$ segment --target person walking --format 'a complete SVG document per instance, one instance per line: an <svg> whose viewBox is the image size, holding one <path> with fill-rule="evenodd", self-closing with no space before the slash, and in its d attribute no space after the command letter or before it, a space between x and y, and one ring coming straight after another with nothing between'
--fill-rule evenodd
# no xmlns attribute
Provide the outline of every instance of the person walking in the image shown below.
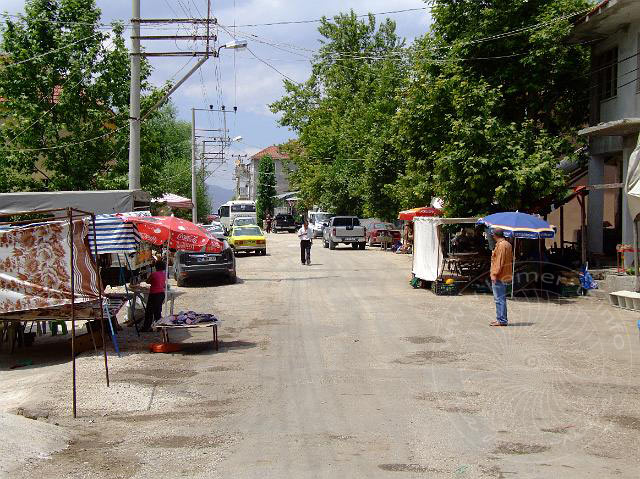
<svg viewBox="0 0 640 479"><path fill-rule="evenodd" d="M311 265L311 261L310 258L313 235L312 229L309 227L308 220L304 218L302 227L298 230L297 234L300 239L300 243L301 259L302 265Z"/></svg>
<svg viewBox="0 0 640 479"><path fill-rule="evenodd" d="M273 220L270 213L267 213L266 220L266 228L265 228L267 233L271 233L272 227L272 222Z"/></svg>
<svg viewBox="0 0 640 479"><path fill-rule="evenodd" d="M158 260L156 263L156 269L149 277L146 281L150 286L149 293L145 310L145 317L142 329L143 332L147 332L151 330L152 321L158 321L162 316L162 308L165 298L166 274L166 266L163 260Z"/></svg>
<svg viewBox="0 0 640 479"><path fill-rule="evenodd" d="M513 257L512 246L504 237L504 231L500 229L494 229L492 235L495 241L495 246L492 253L490 272L493 293L496 306L496 320L490 323L491 326L508 326L506 295L506 291L507 283L512 282L512 269Z"/></svg>

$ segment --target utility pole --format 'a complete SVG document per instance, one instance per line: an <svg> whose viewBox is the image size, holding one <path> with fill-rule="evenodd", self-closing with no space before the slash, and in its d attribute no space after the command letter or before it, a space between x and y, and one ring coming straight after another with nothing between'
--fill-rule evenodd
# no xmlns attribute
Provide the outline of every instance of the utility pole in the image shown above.
<svg viewBox="0 0 640 479"><path fill-rule="evenodd" d="M141 88L140 69L141 62L140 49L140 0L132 0L132 52L130 62L131 67L130 90L130 112L129 116L130 130L129 169L129 190L136 190L141 188L140 177L140 93Z"/></svg>
<svg viewBox="0 0 640 479"><path fill-rule="evenodd" d="M207 178L206 169L207 161L219 161L221 165L225 161L224 154L224 148L231 141L228 135L228 131L226 127L226 109L223 104L220 109L213 109L211 105L208 109L192 107L192 123L191 128L192 136L191 140L192 156L191 172L192 178L192 199L193 205L192 215L194 224L197 220L197 207L196 203L197 195L197 162L196 139L202 142L201 162L203 181ZM196 128L196 112L221 112L223 115L223 129L206 129ZM220 151L210 153L212 157L206 155L206 143L220 143ZM196 132L220 132L220 136L197 135ZM234 107L234 113L237 113L237 107Z"/></svg>
<svg viewBox="0 0 640 479"><path fill-rule="evenodd" d="M155 110L168 100L171 95L196 71L212 56L219 57L221 49L242 49L247 47L247 41L235 40L211 49L210 42L217 40L217 36L211 30L211 25L217 25L217 19L211 17L211 0L207 0L207 17L202 19L194 18L141 19L141 0L132 0L132 23L131 48L130 111L129 117L130 127L129 164L129 189L140 189L140 127L142 122ZM169 89L159 101L145 112L141 114L140 107L141 85L141 60L142 56L147 57L202 57L188 72ZM141 40L172 40L205 41L205 51L145 52L141 53ZM141 35L141 24L150 25L158 24L167 25L178 25L183 24L206 25L206 35Z"/></svg>
<svg viewBox="0 0 640 479"><path fill-rule="evenodd" d="M192 147L192 160L191 169L192 191L192 201L193 205L192 216L193 223L197 223L197 194L196 171L196 151L195 128L195 108L192 108Z"/></svg>

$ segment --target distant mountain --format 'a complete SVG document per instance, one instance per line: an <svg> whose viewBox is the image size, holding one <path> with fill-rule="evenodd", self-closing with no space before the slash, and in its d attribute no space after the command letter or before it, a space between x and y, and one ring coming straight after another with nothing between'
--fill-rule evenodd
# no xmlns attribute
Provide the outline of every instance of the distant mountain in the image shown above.
<svg viewBox="0 0 640 479"><path fill-rule="evenodd" d="M221 186L207 183L206 188L207 194L211 202L212 212L216 212L220 206L233 198L235 191L232 189L225 188Z"/></svg>

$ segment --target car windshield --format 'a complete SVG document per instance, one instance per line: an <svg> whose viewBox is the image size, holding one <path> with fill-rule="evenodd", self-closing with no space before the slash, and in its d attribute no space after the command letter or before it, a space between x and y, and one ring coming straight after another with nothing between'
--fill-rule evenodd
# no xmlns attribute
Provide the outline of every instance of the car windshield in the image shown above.
<svg viewBox="0 0 640 479"><path fill-rule="evenodd" d="M235 205L231 205L231 213L252 212L256 212L256 208L255 205L251 204L237 204Z"/></svg>
<svg viewBox="0 0 640 479"><path fill-rule="evenodd" d="M210 232L223 232L223 227L220 225L209 225L204 227L204 228Z"/></svg>
<svg viewBox="0 0 640 479"><path fill-rule="evenodd" d="M237 218L234 220L234 224L240 226L244 225L248 225L255 224L256 220L253 218Z"/></svg>
<svg viewBox="0 0 640 479"><path fill-rule="evenodd" d="M333 218L333 226L339 227L343 227L348 226L348 227L355 226L360 226L359 218L343 217Z"/></svg>
<svg viewBox="0 0 640 479"><path fill-rule="evenodd" d="M234 236L262 236L262 233L259 227L242 227L240 228L235 228L233 231Z"/></svg>
<svg viewBox="0 0 640 479"><path fill-rule="evenodd" d="M324 222L328 220L332 217L332 215L325 213L318 213L314 215L314 222L318 223L320 222Z"/></svg>

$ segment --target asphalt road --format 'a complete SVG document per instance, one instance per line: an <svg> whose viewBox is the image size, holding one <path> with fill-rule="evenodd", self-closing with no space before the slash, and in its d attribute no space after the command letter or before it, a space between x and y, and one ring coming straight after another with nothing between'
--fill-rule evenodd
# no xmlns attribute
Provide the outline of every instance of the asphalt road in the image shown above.
<svg viewBox="0 0 640 479"><path fill-rule="evenodd" d="M370 248L362 252L343 247L331 251L314 242L311 266L301 266L296 236L283 234L268 236L268 255L238 258L239 284L189 286L176 307L216 312L223 320L221 350L216 353L203 343L209 337L199 333L176 337L192 348L174 355L150 355L144 351L147 341L128 336L128 355L111 360L113 387L103 387L99 359L89 357L80 362L80 419L73 421L60 403L67 393L54 386L38 393L52 420L77 433L78 438L71 448L47 461L32 461L26 470L32 477L135 477L316 478L422 477L437 478L569 478L638 477L640 462L637 437L640 430L640 381L635 364L640 348L634 315L586 298L556 301L523 300L509 301L511 328L489 328L495 310L489 295L442 297L409 287L411 258Z"/></svg>

